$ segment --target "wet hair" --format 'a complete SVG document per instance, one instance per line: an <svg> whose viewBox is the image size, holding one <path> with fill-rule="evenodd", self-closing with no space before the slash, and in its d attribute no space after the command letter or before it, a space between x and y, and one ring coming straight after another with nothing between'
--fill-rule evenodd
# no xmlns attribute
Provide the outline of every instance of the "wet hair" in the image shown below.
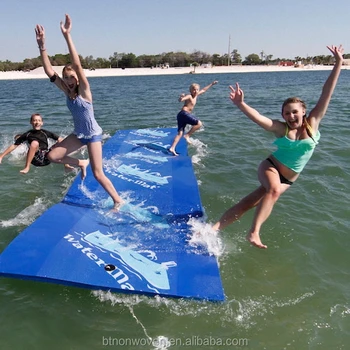
<svg viewBox="0 0 350 350"><path fill-rule="evenodd" d="M38 116L43 120L42 116L40 115L42 114L37 113L33 113L35 114L32 114L30 119L30 123L32 123L34 117L37 116Z"/></svg>
<svg viewBox="0 0 350 350"><path fill-rule="evenodd" d="M282 105L282 110L281 112L283 116L283 112L286 105L294 103L300 103L303 108L304 108L305 112L305 113L303 116L303 123L306 129L306 131L309 137L316 143L316 142L313 137L313 131L310 125L307 121L306 116L306 104L304 101L297 97L290 97L285 100Z"/></svg>

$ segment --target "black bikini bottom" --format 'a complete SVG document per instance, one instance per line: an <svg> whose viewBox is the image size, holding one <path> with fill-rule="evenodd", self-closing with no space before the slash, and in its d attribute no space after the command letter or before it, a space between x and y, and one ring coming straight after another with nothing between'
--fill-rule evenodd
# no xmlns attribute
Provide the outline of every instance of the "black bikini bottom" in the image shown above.
<svg viewBox="0 0 350 350"><path fill-rule="evenodd" d="M290 181L283 176L279 171L273 161L269 158L265 159L268 161L269 161L278 172L280 178L280 182L283 183L290 185L294 184L292 183L294 182Z"/></svg>

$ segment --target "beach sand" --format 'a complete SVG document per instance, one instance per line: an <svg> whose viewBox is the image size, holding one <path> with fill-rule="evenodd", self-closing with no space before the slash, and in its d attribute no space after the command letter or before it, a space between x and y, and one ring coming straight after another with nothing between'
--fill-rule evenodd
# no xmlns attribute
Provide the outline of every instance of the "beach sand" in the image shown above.
<svg viewBox="0 0 350 350"><path fill-rule="evenodd" d="M235 65L231 66L223 66L207 68L201 67L196 67L194 74L206 74L235 73L260 72L275 72L294 71L327 70L331 70L333 66L310 65L302 67L284 66L268 65L270 66L248 66ZM121 76L132 76L157 75L191 74L193 71L193 67L182 67L178 68L127 68L125 69L117 68L86 70L85 71L87 77L98 77ZM0 80L34 79L48 79L42 67L38 68L28 72L17 71L5 72L0 72ZM63 66L54 66L54 70L61 76ZM350 69L350 66L343 66L342 69Z"/></svg>

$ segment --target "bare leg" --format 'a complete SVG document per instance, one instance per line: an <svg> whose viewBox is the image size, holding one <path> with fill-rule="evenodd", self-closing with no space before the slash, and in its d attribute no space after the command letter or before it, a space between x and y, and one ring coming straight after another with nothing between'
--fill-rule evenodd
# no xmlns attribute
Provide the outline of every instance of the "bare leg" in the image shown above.
<svg viewBox="0 0 350 350"><path fill-rule="evenodd" d="M20 173L25 174L29 172L31 163L35 155L35 154L39 149L39 142L37 141L32 141L29 146L29 149L27 154L25 168L21 170L20 169Z"/></svg>
<svg viewBox="0 0 350 350"><path fill-rule="evenodd" d="M96 179L111 197L114 203L114 210L118 210L123 203L124 202L117 192L115 188L109 178L105 174L103 170L102 157L102 146L101 142L94 142L88 144L88 149L89 155L91 162L91 166L93 174Z"/></svg>
<svg viewBox="0 0 350 350"><path fill-rule="evenodd" d="M270 215L272 211L274 205L279 197L279 193L272 191L268 191L265 195L260 202L256 209L252 225L248 234L246 238L251 244L260 248L267 248L267 246L262 243L260 237L260 230L262 225L267 219Z"/></svg>
<svg viewBox="0 0 350 350"><path fill-rule="evenodd" d="M244 214L249 210L256 206L261 200L265 194L265 187L261 186L241 200L241 201L230 208L224 213L220 219L213 227L214 230L219 230L223 229L229 225L236 221Z"/></svg>
<svg viewBox="0 0 350 350"><path fill-rule="evenodd" d="M175 156L179 156L178 155L176 152L176 147L181 138L183 134L183 130L179 130L177 135L176 135L170 148L169 147L169 151Z"/></svg>
<svg viewBox="0 0 350 350"><path fill-rule="evenodd" d="M260 248L267 248L267 246L262 243L260 237L260 230L263 223L267 220L271 213L275 204L279 198L281 194L285 192L291 185L285 184L281 184L280 181L279 175L276 169L272 167L267 161L263 161L260 165L258 171L259 179L266 189L266 193L258 204L250 230L247 236L247 239L251 244Z"/></svg>
<svg viewBox="0 0 350 350"><path fill-rule="evenodd" d="M246 238L251 244L260 248L267 248L267 246L262 243L260 237L260 230L262 225L270 215L274 205L282 193L283 193L291 186L286 184L281 184L278 172L268 161L264 160L260 165L258 171L259 179L262 185L224 213L218 222L213 227L214 230L218 230L223 229L238 219L246 212L254 207L257 207L252 224L252 225Z"/></svg>
<svg viewBox="0 0 350 350"><path fill-rule="evenodd" d="M64 164L64 169L65 173L69 173L73 171L75 168L72 166L68 164Z"/></svg>
<svg viewBox="0 0 350 350"><path fill-rule="evenodd" d="M201 128L202 124L202 122L198 120L198 124L197 125L193 125L192 127L187 134L184 135L184 137L188 143L191 143L189 139L193 133L197 131L197 130Z"/></svg>
<svg viewBox="0 0 350 350"><path fill-rule="evenodd" d="M83 160L74 158L67 155L77 150L83 146L83 145L75 135L71 134L51 150L48 154L48 158L51 162L55 163L64 164L68 164L74 167L80 167L81 171L81 177L83 180L86 176L86 169L89 163L89 160Z"/></svg>

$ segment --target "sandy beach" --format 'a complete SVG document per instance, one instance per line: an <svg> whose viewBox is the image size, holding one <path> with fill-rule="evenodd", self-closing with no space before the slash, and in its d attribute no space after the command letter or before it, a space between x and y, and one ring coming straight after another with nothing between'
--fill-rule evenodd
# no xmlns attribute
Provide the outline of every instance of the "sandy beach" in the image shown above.
<svg viewBox="0 0 350 350"><path fill-rule="evenodd" d="M201 67L196 67L195 74L209 74L232 73L263 72L273 72L296 71L325 70L331 70L333 66L312 65L300 67L271 65L269 66L224 66L207 68ZM128 68L124 69L118 68L87 70L85 72L87 77L98 77L121 76L132 76L157 75L191 74L193 71L193 67L181 67L177 68ZM28 72L17 71L5 72L0 72L0 80L34 79L48 79L42 67L38 68ZM55 66L54 69L60 76L62 71L63 66ZM350 69L350 66L343 66L343 69Z"/></svg>

